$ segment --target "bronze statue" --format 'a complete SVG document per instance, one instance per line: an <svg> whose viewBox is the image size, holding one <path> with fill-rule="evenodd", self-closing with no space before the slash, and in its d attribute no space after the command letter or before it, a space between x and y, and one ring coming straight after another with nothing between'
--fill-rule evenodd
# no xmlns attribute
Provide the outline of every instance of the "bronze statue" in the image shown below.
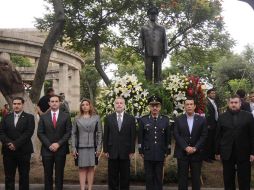
<svg viewBox="0 0 254 190"><path fill-rule="evenodd" d="M144 55L145 69L145 73L146 79L151 82L154 78L154 83L160 83L161 79L161 75L162 63L165 58L166 58L168 50L168 46L167 41L166 32L165 28L157 23L156 24L158 14L159 12L157 8L156 7L152 7L148 9L147 14L149 18L149 23L141 28L139 40L139 48L142 52Z"/></svg>

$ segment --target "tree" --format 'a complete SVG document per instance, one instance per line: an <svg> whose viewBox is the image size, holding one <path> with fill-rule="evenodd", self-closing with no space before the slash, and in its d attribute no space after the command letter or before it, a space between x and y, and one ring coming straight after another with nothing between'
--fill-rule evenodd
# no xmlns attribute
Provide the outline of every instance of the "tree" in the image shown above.
<svg viewBox="0 0 254 190"><path fill-rule="evenodd" d="M198 47L189 47L188 50L183 50L178 52L180 53L176 54L173 54L171 58L171 62L172 68L171 66L170 71L173 73L183 73L187 75L193 75L201 77L206 79L210 82L214 81L214 76L212 75L213 71L214 63L218 62L221 58L226 56L226 55L230 54L230 50L221 51L221 49L217 48L212 49L204 50Z"/></svg>
<svg viewBox="0 0 254 190"><path fill-rule="evenodd" d="M131 0L113 0L109 1L93 0L84 1L80 0L64 0L64 5L66 16L66 25L64 31L64 37L62 40L70 47L80 52L87 53L94 50L95 60L95 66L105 83L109 85L110 81L103 69L100 57L101 53L101 47L121 47L132 48L135 53L139 53L137 46L139 31L141 27L147 20L146 14L147 8L151 5L151 1ZM219 0L212 0L208 1L196 0L192 1L178 0L167 1L163 0L157 0L153 3L161 9L159 21L168 29L169 47L170 52L178 53L180 50L195 46L205 49L211 49L217 47L224 49L229 49L231 42L228 38L228 34L224 30L222 17L220 16L221 10L221 4ZM48 30L52 23L52 15L49 13L42 18L37 20L37 26L39 29Z"/></svg>
<svg viewBox="0 0 254 190"><path fill-rule="evenodd" d="M254 82L254 69L252 65L247 62L249 61L245 59L243 55L239 55L231 54L224 57L219 61L216 63L214 63L214 69L213 73L215 80L215 86L217 93L218 91L218 96L222 102L223 104L230 94L234 92L234 91L237 87L235 86L239 85L239 88L244 86L245 85L246 85L245 89L249 89L249 85L253 86Z"/></svg>
<svg viewBox="0 0 254 190"><path fill-rule="evenodd" d="M34 80L32 85L32 89L30 95L30 97L33 102L33 103L37 103L40 97L40 93L44 82L47 70L50 57L52 51L57 41L62 33L64 26L64 11L63 4L62 0L52 0L53 5L54 9L54 18L53 20L54 22L46 39L42 47L38 64L36 71Z"/></svg>

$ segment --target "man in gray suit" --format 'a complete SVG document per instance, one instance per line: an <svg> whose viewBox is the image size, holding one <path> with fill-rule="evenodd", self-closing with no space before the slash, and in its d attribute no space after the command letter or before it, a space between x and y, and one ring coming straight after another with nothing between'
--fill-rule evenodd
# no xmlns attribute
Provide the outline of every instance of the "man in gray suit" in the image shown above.
<svg viewBox="0 0 254 190"><path fill-rule="evenodd" d="M63 190L63 183L64 169L66 158L66 154L69 153L68 140L71 134L71 120L70 115L59 110L60 104L60 96L54 95L49 98L50 111L46 112L45 114L41 115L38 126L38 130L37 134L42 144L41 151L42 159L44 170L44 185L45 183L44 190L53 190L53 169L55 166L55 190Z"/></svg>
<svg viewBox="0 0 254 190"><path fill-rule="evenodd" d="M145 75L147 80L150 81L154 78L154 83L159 83L161 80L161 71L162 63L164 59L167 55L168 49L167 41L166 32L165 28L157 23L156 22L159 11L156 7L151 7L147 12L147 14L149 18L149 23L141 28L141 30L139 40L139 49L143 52L144 50L145 60ZM153 70L154 70L154 74L154 76L153 75ZM153 66L154 64L154 69Z"/></svg>

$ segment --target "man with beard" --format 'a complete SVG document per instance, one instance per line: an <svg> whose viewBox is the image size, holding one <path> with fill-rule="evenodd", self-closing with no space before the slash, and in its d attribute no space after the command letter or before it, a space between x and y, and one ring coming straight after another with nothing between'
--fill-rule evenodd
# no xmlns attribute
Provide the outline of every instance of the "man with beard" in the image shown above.
<svg viewBox="0 0 254 190"><path fill-rule="evenodd" d="M245 190L250 189L251 166L251 162L253 162L254 158L254 119L251 113L241 110L241 100L239 96L235 95L230 98L228 102L228 109L225 113L221 114L218 120L218 125L216 131L216 159L222 161L223 167L224 188L232 190L236 189L235 184L235 174L237 170L237 173L239 189Z"/></svg>

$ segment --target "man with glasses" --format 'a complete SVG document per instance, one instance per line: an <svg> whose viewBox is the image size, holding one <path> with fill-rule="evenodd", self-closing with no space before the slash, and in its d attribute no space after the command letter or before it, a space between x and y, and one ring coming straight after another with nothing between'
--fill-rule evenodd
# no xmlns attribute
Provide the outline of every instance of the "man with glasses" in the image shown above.
<svg viewBox="0 0 254 190"><path fill-rule="evenodd" d="M228 110L219 116L218 123L216 131L216 159L222 161L223 167L224 188L232 190L236 189L235 184L235 175L237 171L239 189L250 189L251 166L251 162L253 162L254 158L254 119L251 113L241 110L241 98L237 95L233 95L228 101Z"/></svg>

